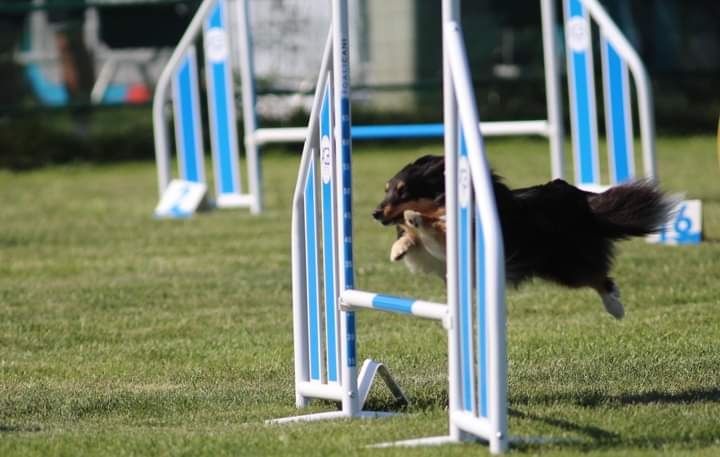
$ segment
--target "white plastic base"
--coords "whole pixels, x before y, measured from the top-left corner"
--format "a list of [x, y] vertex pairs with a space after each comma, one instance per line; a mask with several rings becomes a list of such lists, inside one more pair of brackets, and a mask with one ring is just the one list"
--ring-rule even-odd
[[243, 208], [252, 206], [255, 202], [255, 197], [250, 194], [219, 194], [215, 202], [216, 207], [221, 208]]
[[376, 448], [403, 447], [413, 447], [436, 446], [462, 442], [451, 436], [435, 436], [433, 437], [428, 437], [391, 442], [381, 443], [369, 446], [367, 447]]
[[265, 424], [283, 424], [303, 422], [308, 422], [328, 420], [351, 419], [371, 419], [387, 417], [397, 415], [397, 413], [388, 412], [366, 411], [362, 411], [356, 416], [351, 417], [347, 415], [342, 411], [333, 411], [331, 412], [326, 412], [303, 415], [285, 417], [276, 419], [266, 420]]
[[[365, 404], [375, 378], [379, 376], [395, 398], [398, 403], [405, 406], [409, 403], [407, 397], [384, 365], [371, 359], [365, 359], [358, 375], [358, 391], [361, 408]], [[341, 411], [333, 411], [319, 413], [286, 417], [264, 421], [267, 424], [279, 424], [310, 421], [359, 418], [378, 418], [392, 416], [398, 414], [391, 412], [369, 411], [361, 411], [357, 416], [350, 416]], [[318, 390], [313, 398], [334, 398], [342, 396], [342, 389], [339, 385], [317, 384], [304, 383], [304, 391], [308, 392], [311, 385]], [[328, 392], [321, 392], [324, 388]], [[325, 393], [329, 395], [321, 395]]]

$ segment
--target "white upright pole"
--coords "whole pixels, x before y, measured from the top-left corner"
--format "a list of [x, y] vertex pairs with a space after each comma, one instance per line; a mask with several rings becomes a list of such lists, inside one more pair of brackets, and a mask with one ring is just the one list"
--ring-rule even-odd
[[[482, 224], [482, 235], [485, 247], [485, 259], [480, 259], [485, 268], [485, 301], [487, 307], [489, 358], [488, 389], [488, 414], [491, 426], [489, 440], [490, 452], [494, 454], [506, 452], [508, 446], [507, 427], [507, 402], [506, 383], [507, 375], [505, 323], [505, 302], [504, 298], [505, 282], [503, 243], [502, 233], [495, 203], [492, 181], [485, 155], [481, 136], [477, 130], [464, 129], [464, 138], [470, 152], [468, 158], [475, 195], [479, 197], [476, 202]], [[458, 23], [445, 23], [445, 34], [453, 43], [446, 42], [453, 80], [457, 97], [461, 125], [468, 126], [478, 125], [478, 116], [466, 54]]]
[[[443, 48], [443, 121], [445, 126], [444, 137], [446, 209], [447, 227], [446, 248], [447, 276], [446, 281], [447, 293], [446, 297], [450, 319], [450, 326], [456, 326], [459, 313], [458, 307], [459, 285], [458, 287], [457, 230], [457, 163], [458, 143], [457, 104], [455, 100], [446, 39], [443, 32], [442, 44]], [[454, 423], [452, 419], [453, 413], [461, 410], [459, 364], [459, 347], [458, 332], [448, 330], [449, 414], [449, 435], [452, 440], [459, 441], [462, 436], [462, 432]], [[460, 20], [460, 0], [442, 0], [442, 19], [443, 23]]]
[[560, 76], [558, 68], [558, 51], [555, 29], [555, 11], [554, 0], [540, 0], [542, 27], [543, 52], [548, 123], [548, 138], [550, 146], [551, 166], [552, 179], [564, 178], [564, 135], [561, 92], [560, 85]]
[[[351, 137], [349, 41], [348, 6], [347, 0], [332, 0], [333, 67], [335, 148], [336, 158], [336, 188], [337, 222], [338, 234], [337, 243], [338, 249], [339, 295], [345, 290], [354, 288], [352, 225]], [[351, 311], [340, 311], [341, 360], [341, 380], [343, 388], [342, 410], [345, 416], [352, 417], [358, 416], [361, 408], [357, 383], [355, 313]]]
[[255, 133], [257, 129], [257, 122], [255, 112], [254, 69], [254, 62], [252, 48], [252, 39], [249, 27], [249, 11], [248, 0], [238, 0], [236, 3], [238, 24], [240, 69], [243, 113], [244, 139], [248, 172], [249, 193], [252, 197], [250, 210], [254, 215], [262, 212], [263, 204], [261, 170], [258, 148], [255, 138]]

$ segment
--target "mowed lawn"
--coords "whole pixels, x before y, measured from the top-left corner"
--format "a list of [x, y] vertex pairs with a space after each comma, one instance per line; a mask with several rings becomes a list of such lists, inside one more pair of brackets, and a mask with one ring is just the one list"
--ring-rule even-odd
[[[186, 220], [154, 220], [151, 214], [158, 197], [153, 162], [98, 166], [80, 164], [20, 173], [0, 173], [0, 456], [254, 456], [295, 455], [459, 456], [488, 454], [486, 446], [471, 444], [424, 449], [367, 449], [368, 444], [447, 432], [446, 336], [438, 323], [373, 312], [358, 313], [359, 356], [385, 361], [413, 401], [405, 414], [390, 419], [266, 426], [263, 420], [294, 414], [290, 261], [290, 203], [299, 156], [276, 150], [263, 157], [266, 212], [257, 218], [241, 210], [214, 211]], [[713, 137], [665, 138], [658, 142], [659, 172], [665, 189], [703, 200], [706, 240], [698, 247], [662, 247], [637, 240], [621, 243], [615, 272], [628, 313], [622, 322], [610, 318], [593, 292], [565, 290], [539, 281], [508, 292], [510, 434], [524, 438], [511, 452], [522, 455], [720, 455], [720, 178]], [[387, 260], [395, 232], [372, 221], [369, 213], [381, 197], [384, 181], [412, 158], [441, 150], [438, 145], [359, 145], [354, 152], [356, 282], [360, 288], [444, 301], [443, 282], [433, 277], [411, 276], [403, 266]], [[515, 187], [542, 182], [549, 177], [549, 160], [545, 141], [488, 141], [492, 165]], [[371, 407], [393, 410], [389, 394], [379, 387], [371, 393]], [[310, 411], [332, 410], [335, 404], [318, 402]]]

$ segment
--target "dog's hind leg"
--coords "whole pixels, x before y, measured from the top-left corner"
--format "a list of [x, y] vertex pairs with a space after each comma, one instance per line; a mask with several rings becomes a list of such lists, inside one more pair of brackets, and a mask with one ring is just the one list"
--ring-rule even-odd
[[614, 281], [610, 277], [606, 277], [598, 284], [593, 286], [600, 296], [607, 312], [617, 319], [622, 319], [624, 316], [624, 307], [620, 300], [620, 293], [618, 288]]

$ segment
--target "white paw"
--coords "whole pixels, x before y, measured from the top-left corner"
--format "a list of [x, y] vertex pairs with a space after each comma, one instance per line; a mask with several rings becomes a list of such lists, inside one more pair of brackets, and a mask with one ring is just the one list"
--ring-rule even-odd
[[414, 228], [418, 228], [422, 226], [422, 216], [419, 212], [412, 210], [405, 210], [403, 214], [406, 224]]
[[395, 241], [391, 247], [390, 260], [393, 261], [399, 261], [408, 251], [408, 250], [414, 246], [414, 242], [408, 236], [403, 236]]

